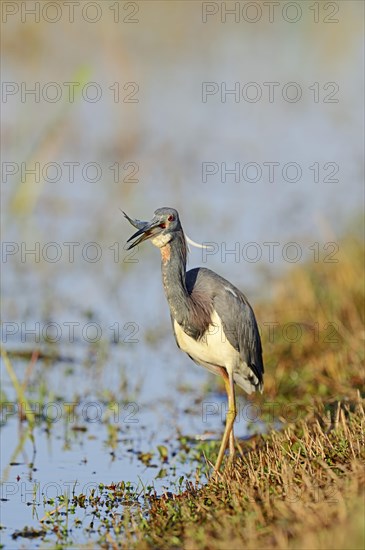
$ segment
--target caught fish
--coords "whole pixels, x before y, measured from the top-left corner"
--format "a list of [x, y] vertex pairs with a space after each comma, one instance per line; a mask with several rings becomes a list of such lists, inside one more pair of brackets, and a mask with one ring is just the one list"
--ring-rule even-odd
[[130, 223], [130, 224], [134, 226], [135, 228], [140, 229], [144, 228], [148, 223], [148, 222], [130, 218], [125, 212], [121, 210], [121, 211], [125, 217]]

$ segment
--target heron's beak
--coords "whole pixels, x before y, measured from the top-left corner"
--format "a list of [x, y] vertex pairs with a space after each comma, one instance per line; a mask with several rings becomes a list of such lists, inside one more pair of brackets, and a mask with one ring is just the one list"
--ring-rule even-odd
[[[132, 243], [127, 249], [129, 250], [142, 242], [151, 238], [155, 236], [161, 232], [163, 228], [160, 221], [153, 220], [150, 222], [142, 222], [138, 221], [140, 225], [139, 230], [126, 241], [129, 242], [136, 238], [138, 239]], [[136, 224], [131, 222], [133, 226]], [[133, 220], [136, 221], [138, 220]]]

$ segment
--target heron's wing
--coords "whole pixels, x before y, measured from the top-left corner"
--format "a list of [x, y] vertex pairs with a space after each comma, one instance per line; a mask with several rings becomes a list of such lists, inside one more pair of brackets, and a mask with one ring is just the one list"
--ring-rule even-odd
[[258, 381], [259, 390], [262, 388], [264, 368], [262, 357], [262, 349], [260, 336], [255, 316], [253, 311], [246, 297], [236, 288], [226, 280], [224, 285], [220, 284], [218, 292], [215, 294], [213, 302], [214, 308], [222, 321], [224, 333], [226, 337], [231, 344], [240, 354], [243, 360], [255, 375]]

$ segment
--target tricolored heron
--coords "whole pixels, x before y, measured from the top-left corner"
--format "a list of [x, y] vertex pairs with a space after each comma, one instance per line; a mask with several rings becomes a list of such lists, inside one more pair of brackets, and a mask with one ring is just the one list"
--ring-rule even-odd
[[228, 444], [231, 459], [235, 452], [233, 425], [237, 413], [234, 386], [234, 382], [249, 394], [258, 390], [262, 392], [264, 367], [262, 357], [261, 341], [254, 313], [246, 297], [232, 284], [214, 272], [206, 268], [195, 268], [186, 272], [187, 244], [178, 213], [175, 209], [164, 207], [156, 210], [153, 219], [149, 222], [132, 219], [124, 213], [129, 222], [139, 230], [127, 242], [134, 240], [129, 249], [148, 239], [161, 250], [162, 262], [162, 277], [165, 294], [169, 305], [173, 330], [178, 347], [189, 355], [192, 360], [215, 374], [223, 377], [228, 398], [228, 410], [225, 430], [214, 470], [219, 471]]

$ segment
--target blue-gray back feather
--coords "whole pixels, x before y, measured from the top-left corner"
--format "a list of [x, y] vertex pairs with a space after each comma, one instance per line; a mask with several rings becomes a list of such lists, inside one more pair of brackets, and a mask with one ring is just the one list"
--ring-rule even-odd
[[[186, 287], [194, 302], [194, 296], [204, 296], [204, 304], [211, 304], [211, 310], [215, 310], [221, 319], [225, 335], [229, 342], [240, 354], [243, 359], [256, 376], [261, 386], [263, 379], [264, 367], [262, 357], [262, 349], [259, 331], [254, 313], [247, 299], [243, 293], [228, 281], [214, 272], [206, 268], [196, 268], [186, 272]], [[198, 320], [198, 325], [194, 327], [198, 337], [208, 329], [207, 321], [203, 327]], [[190, 324], [195, 326], [194, 320], [190, 319]]]

